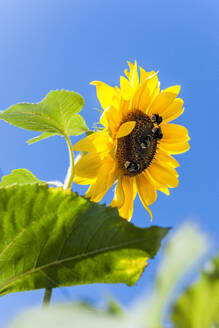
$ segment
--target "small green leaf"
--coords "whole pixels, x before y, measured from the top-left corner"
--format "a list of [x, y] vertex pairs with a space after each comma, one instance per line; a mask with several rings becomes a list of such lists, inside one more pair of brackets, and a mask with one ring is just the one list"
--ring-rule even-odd
[[4, 187], [9, 186], [16, 184], [22, 185], [36, 183], [45, 185], [47, 183], [44, 181], [40, 180], [35, 177], [33, 173], [32, 173], [26, 169], [14, 169], [11, 174], [2, 177], [2, 180], [0, 184], [0, 187]]
[[44, 288], [50, 288], [102, 282], [107, 283], [125, 283], [129, 285], [134, 285], [141, 275], [147, 263], [148, 258], [153, 258], [160, 246], [161, 241], [168, 232], [168, 228], [152, 227], [147, 229], [139, 228], [119, 217], [116, 209], [94, 203], [72, 192], [40, 185], [34, 184], [21, 186], [16, 185], [5, 188], [0, 188], [0, 229], [1, 233], [0, 244], [0, 296], [7, 293]]
[[40, 102], [35, 104], [33, 103], [19, 103], [10, 107], [6, 110], [0, 112], [0, 119], [7, 121], [9, 123], [21, 128], [30, 130], [44, 132], [41, 136], [30, 140], [29, 144], [43, 139], [53, 135], [78, 135], [87, 131], [88, 129], [83, 118], [78, 114], [84, 106], [84, 100], [80, 95], [72, 91], [58, 90], [49, 92], [45, 98]]
[[67, 126], [68, 135], [77, 136], [87, 131], [88, 129], [82, 116], [75, 114], [70, 120], [69, 118], [68, 128]]
[[40, 135], [35, 137], [28, 140], [27, 142], [28, 144], [32, 144], [34, 143], [50, 137], [54, 136], [55, 134], [47, 132], [44, 132]]
[[94, 133], [96, 131], [92, 130], [88, 130], [87, 132], [86, 130], [86, 136], [88, 136]]
[[219, 261], [219, 256], [218, 256], [207, 265], [207, 271], [203, 272], [200, 280], [189, 288], [181, 295], [176, 303], [173, 308], [173, 311], [171, 317], [177, 328], [182, 328], [186, 327], [191, 328], [195, 328], [199, 327], [204, 328], [215, 327], [219, 327]]

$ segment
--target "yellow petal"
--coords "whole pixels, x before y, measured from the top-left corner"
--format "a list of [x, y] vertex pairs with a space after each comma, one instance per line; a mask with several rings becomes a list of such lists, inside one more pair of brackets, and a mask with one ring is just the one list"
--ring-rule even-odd
[[117, 138], [119, 138], [129, 135], [135, 127], [136, 123], [136, 121], [130, 121], [123, 123], [119, 128], [117, 135]]
[[176, 97], [179, 93], [181, 89], [181, 86], [179, 85], [174, 85], [176, 86], [172, 86], [167, 88], [163, 90], [162, 89], [162, 93], [172, 93], [176, 95]]
[[183, 126], [175, 124], [165, 124], [160, 128], [162, 129], [163, 137], [161, 140], [161, 143], [171, 143], [187, 141], [190, 139], [188, 134], [188, 130]]
[[171, 104], [177, 96], [180, 90], [180, 86], [173, 86], [171, 87], [166, 89], [161, 92], [155, 99], [151, 105], [149, 110], [148, 113], [151, 114], [160, 114], [162, 117], [162, 113], [167, 109], [167, 107], [171, 105]]
[[125, 197], [124, 201], [123, 206], [119, 208], [119, 215], [124, 218], [128, 220], [130, 220], [132, 216], [133, 212], [133, 201], [136, 195], [134, 191], [134, 185], [133, 187], [134, 181], [132, 177], [124, 176], [123, 175], [122, 184], [122, 185]]
[[129, 73], [126, 69], [125, 72], [125, 73], [128, 78], [130, 82], [131, 88], [131, 95], [133, 95], [138, 87], [139, 85], [139, 78], [137, 68], [137, 63], [135, 60], [134, 66], [132, 63], [128, 62], [129, 67], [130, 71]]
[[140, 199], [145, 208], [149, 213], [152, 221], [153, 215], [152, 217], [152, 213], [148, 205], [153, 203], [156, 199], [157, 195], [154, 185], [149, 181], [146, 171], [141, 174], [142, 175], [136, 176], [136, 183]]
[[171, 156], [171, 155], [159, 148], [159, 144], [157, 148], [155, 158], [173, 167], [174, 168], [179, 167], [180, 165], [176, 160], [176, 159]]
[[190, 146], [188, 142], [174, 143], [164, 143], [160, 142], [158, 147], [165, 151], [171, 154], [179, 154], [187, 151], [188, 149], [189, 151]]
[[140, 82], [143, 83], [147, 78], [147, 80], [153, 77], [155, 77], [156, 81], [155, 85], [157, 85], [158, 81], [157, 73], [155, 71], [147, 72], [141, 67], [139, 67], [140, 71]]
[[145, 89], [144, 85], [141, 85], [136, 92], [133, 97], [132, 102], [132, 109], [134, 110], [138, 109], [136, 110], [141, 110], [141, 109], [139, 105], [142, 94], [144, 89]]
[[125, 196], [124, 193], [122, 185], [122, 181], [123, 177], [122, 175], [119, 175], [117, 183], [115, 190], [114, 198], [113, 199], [110, 205], [112, 207], [116, 207], [120, 208], [124, 203]]
[[[156, 95], [155, 92], [158, 86], [158, 79], [156, 73], [152, 72], [154, 74], [150, 76], [145, 71], [147, 78], [144, 79], [141, 83], [133, 98], [133, 109], [137, 109], [141, 110], [146, 113], [147, 107], [149, 107], [153, 100]], [[158, 92], [159, 94], [159, 89]]]
[[157, 79], [153, 78], [151, 78], [147, 83], [147, 92], [146, 90], [142, 93], [140, 98], [139, 101], [139, 108], [143, 111], [148, 115], [150, 115], [150, 107], [154, 100], [155, 99], [156, 99], [159, 94], [160, 90], [159, 84], [160, 83], [156, 84]]
[[107, 156], [102, 162], [102, 166], [99, 168], [97, 178], [90, 186], [86, 193], [86, 197], [91, 199], [91, 200], [95, 202], [99, 202], [114, 183], [117, 177], [117, 169], [115, 161], [110, 157], [112, 156]]
[[148, 178], [148, 175], [146, 171], [144, 172], [140, 173], [142, 174], [136, 176], [136, 182], [137, 188], [139, 195], [140, 199], [144, 206], [147, 205], [147, 206], [155, 202], [156, 198], [157, 198], [157, 194], [154, 186]]
[[74, 183], [82, 185], [86, 185], [91, 184], [94, 182], [94, 179], [79, 177], [81, 176], [75, 176], [73, 182], [74, 180]]
[[113, 104], [113, 99], [116, 94], [115, 89], [112, 87], [102, 82], [98, 81], [95, 81], [91, 82], [91, 84], [96, 86], [97, 96], [101, 105], [104, 110]]
[[151, 93], [154, 93], [155, 90], [159, 89], [160, 92], [160, 85], [157, 74], [156, 72], [153, 72], [153, 74], [147, 78], [148, 84], [149, 90], [150, 88]]
[[160, 184], [166, 187], [172, 188], [177, 187], [178, 183], [177, 175], [178, 177], [178, 175], [174, 168], [168, 166], [164, 166], [163, 163], [155, 159], [154, 159], [151, 166], [147, 169], [150, 174], [153, 178], [155, 180]]
[[126, 100], [121, 97], [120, 102], [120, 111], [122, 115], [122, 117], [126, 117], [127, 113], [128, 114], [130, 107], [130, 101], [128, 100]]
[[[132, 74], [130, 75], [130, 79], [131, 85], [134, 90], [136, 90], [139, 84], [139, 79], [137, 67], [137, 62], [135, 61], [134, 65], [132, 67]], [[131, 68], [130, 71], [131, 73]]]
[[145, 99], [143, 100], [147, 100], [147, 102], [149, 102], [151, 98], [151, 93], [149, 88], [148, 87], [148, 80], [145, 80], [140, 86], [136, 92], [133, 97], [132, 104], [132, 106], [134, 110], [137, 109], [141, 110], [144, 112], [145, 112], [147, 105], [144, 101], [144, 103], [142, 106], [143, 101], [141, 100]]
[[111, 136], [115, 136], [114, 135], [117, 131], [119, 126], [122, 119], [122, 115], [121, 111], [117, 110], [118, 109], [113, 106], [109, 106], [104, 112], [101, 117], [100, 122], [102, 124], [110, 130], [111, 134]]
[[184, 109], [182, 109], [182, 107], [184, 103], [182, 99], [180, 98], [176, 98], [170, 106], [168, 106], [166, 110], [162, 113], [163, 123], [166, 123], [175, 119], [181, 115], [183, 113]]
[[73, 146], [73, 150], [75, 151], [92, 152], [103, 152], [109, 150], [112, 144], [110, 139], [108, 133], [104, 131], [99, 131], [95, 132], [90, 135], [79, 141]]
[[176, 119], [183, 114], [184, 110], [184, 108], [176, 110], [176, 112], [174, 114], [170, 115], [165, 119], [164, 118], [163, 123], [167, 123]]
[[140, 73], [140, 83], [143, 83], [145, 79], [147, 79], [151, 72], [146, 72], [145, 69], [144, 70], [141, 66], [139, 67]]
[[83, 156], [76, 162], [75, 167], [75, 173], [74, 182], [80, 184], [84, 184], [86, 185], [92, 183], [95, 178], [96, 180], [97, 174], [98, 176], [98, 171], [102, 164], [102, 161], [99, 156], [98, 153], [90, 153]]
[[[159, 82], [157, 76], [157, 74], [153, 71], [148, 73], [140, 67], [141, 81], [140, 85], [139, 83], [139, 79], [137, 70], [137, 66], [136, 61], [134, 65], [132, 63], [128, 63], [130, 68], [130, 72], [126, 71], [125, 70], [126, 75], [130, 81], [129, 87], [126, 81], [125, 83], [123, 79], [122, 80], [123, 85], [127, 84], [126, 85], [126, 92], [130, 94], [133, 98], [132, 104], [132, 108], [133, 110], [138, 109], [144, 111], [142, 112], [146, 112], [147, 107], [151, 104], [153, 100], [159, 93]], [[127, 90], [131, 87], [131, 90]], [[124, 85], [123, 88], [125, 89]]]
[[108, 128], [109, 125], [106, 113], [107, 110], [105, 110], [102, 114], [100, 118], [100, 124], [107, 128]]
[[132, 93], [132, 88], [130, 82], [131, 81], [129, 81], [123, 76], [121, 76], [120, 79], [120, 86], [122, 97], [125, 99], [129, 99], [131, 97]]
[[133, 70], [133, 66], [135, 66], [130, 62], [129, 61], [127, 62], [129, 66], [129, 72], [128, 69], [125, 69], [124, 72], [128, 79], [131, 80]]
[[170, 193], [168, 188], [160, 183], [152, 177], [148, 170], [147, 171], [148, 177], [151, 181], [151, 183], [153, 183], [155, 187], [155, 189], [160, 191], [167, 195], [171, 194]]

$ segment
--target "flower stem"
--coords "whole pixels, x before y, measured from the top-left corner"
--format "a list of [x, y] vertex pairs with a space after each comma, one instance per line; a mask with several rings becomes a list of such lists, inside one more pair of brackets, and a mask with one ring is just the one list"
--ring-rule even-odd
[[[63, 189], [70, 189], [73, 181], [74, 175], [74, 157], [73, 153], [72, 146], [70, 139], [68, 135], [65, 135], [66, 142], [68, 147], [69, 155], [69, 159], [70, 163], [69, 166], [65, 180], [64, 184]], [[52, 288], [46, 288], [45, 291], [43, 301], [43, 307], [49, 305], [50, 303], [52, 292]]]
[[63, 189], [71, 189], [72, 181], [73, 183], [74, 173], [74, 157], [73, 153], [72, 146], [70, 139], [68, 135], [65, 135], [65, 137], [69, 152], [69, 158], [70, 162], [67, 174], [65, 180]]
[[45, 291], [43, 301], [43, 305], [42, 303], [43, 307], [45, 306], [48, 306], [50, 303], [52, 292], [52, 288], [46, 288]]

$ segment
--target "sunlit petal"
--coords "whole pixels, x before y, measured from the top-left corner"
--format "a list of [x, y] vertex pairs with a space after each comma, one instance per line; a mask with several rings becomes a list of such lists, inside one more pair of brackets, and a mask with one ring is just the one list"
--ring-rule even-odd
[[95, 202], [99, 202], [104, 196], [109, 189], [114, 183], [117, 177], [118, 172], [117, 171], [116, 164], [110, 156], [109, 156], [103, 160], [102, 164], [97, 173], [97, 177], [95, 181], [91, 184], [86, 194], [86, 197], [90, 198], [91, 200]]
[[134, 179], [131, 177], [123, 176], [122, 185], [125, 197], [123, 205], [119, 208], [119, 212], [120, 216], [128, 220], [130, 220], [132, 216], [133, 212], [133, 201], [136, 195], [135, 196], [134, 188], [133, 183], [134, 185]]

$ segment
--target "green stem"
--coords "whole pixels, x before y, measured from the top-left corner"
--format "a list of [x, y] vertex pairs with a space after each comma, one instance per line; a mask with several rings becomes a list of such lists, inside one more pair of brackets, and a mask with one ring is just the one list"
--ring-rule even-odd
[[[65, 135], [66, 142], [68, 147], [69, 155], [69, 160], [70, 162], [67, 174], [65, 180], [63, 189], [70, 189], [73, 181], [74, 175], [74, 157], [73, 153], [72, 146], [70, 139], [68, 135]], [[46, 288], [45, 291], [43, 301], [43, 306], [46, 306], [50, 304], [51, 297], [52, 293], [52, 288]]]
[[74, 157], [73, 153], [72, 146], [70, 139], [68, 135], [65, 135], [65, 137], [69, 152], [69, 158], [70, 162], [67, 174], [65, 180], [63, 189], [71, 189], [72, 181], [73, 183], [74, 173]]
[[52, 288], [46, 288], [45, 291], [43, 301], [43, 305], [42, 303], [43, 307], [45, 306], [48, 306], [50, 303], [52, 292]]

